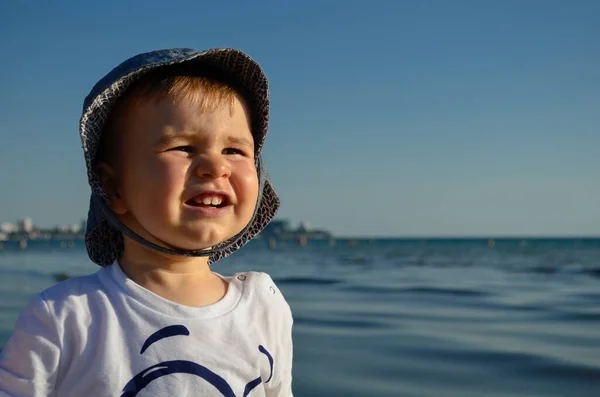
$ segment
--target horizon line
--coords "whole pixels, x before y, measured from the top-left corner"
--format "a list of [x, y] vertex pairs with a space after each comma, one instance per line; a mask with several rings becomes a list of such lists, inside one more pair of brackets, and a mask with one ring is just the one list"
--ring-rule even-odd
[[531, 234], [533, 235], [370, 235], [372, 236], [364, 235], [359, 236], [357, 235], [343, 235], [331, 236], [335, 239], [353, 239], [358, 240], [381, 239], [405, 239], [409, 240], [446, 239], [489, 239], [493, 240], [512, 239], [600, 239], [600, 234], [580, 234], [561, 234], [545, 235], [541, 234], [537, 235]]

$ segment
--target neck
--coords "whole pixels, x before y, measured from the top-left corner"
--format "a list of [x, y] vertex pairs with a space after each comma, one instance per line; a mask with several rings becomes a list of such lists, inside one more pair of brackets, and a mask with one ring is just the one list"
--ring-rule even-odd
[[214, 274], [208, 264], [208, 257], [188, 257], [165, 254], [143, 246], [132, 240], [125, 238], [124, 254], [119, 260], [119, 264], [124, 273], [132, 280], [143, 287], [164, 298], [180, 304], [191, 306], [205, 306], [216, 302], [224, 296], [227, 288], [227, 282]]

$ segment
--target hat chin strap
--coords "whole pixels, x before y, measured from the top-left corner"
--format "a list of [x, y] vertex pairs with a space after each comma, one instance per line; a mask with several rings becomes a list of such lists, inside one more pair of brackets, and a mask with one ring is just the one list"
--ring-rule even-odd
[[135, 232], [123, 223], [121, 221], [108, 206], [103, 198], [97, 197], [98, 202], [104, 218], [114, 228], [138, 243], [146, 247], [166, 254], [190, 257], [198, 257], [211, 256], [219, 253], [237, 243], [238, 239], [243, 235], [250, 226], [251, 222], [238, 234], [222, 243], [219, 244], [217, 248], [194, 250], [183, 250], [167, 248], [149, 241]]
[[227, 250], [238, 243], [238, 242], [251, 226], [256, 218], [262, 199], [264, 185], [267, 178], [266, 173], [263, 167], [262, 157], [259, 154], [256, 159], [256, 166], [259, 179], [259, 185], [257, 201], [252, 218], [241, 232], [217, 245], [217, 248], [194, 250], [186, 250], [172, 249], [161, 246], [147, 240], [135, 232], [123, 223], [109, 207], [106, 201], [98, 194], [94, 191], [93, 196], [102, 212], [103, 217], [107, 220], [109, 224], [117, 230], [143, 246], [150, 248], [162, 253], [187, 257], [202, 257], [215, 255]]

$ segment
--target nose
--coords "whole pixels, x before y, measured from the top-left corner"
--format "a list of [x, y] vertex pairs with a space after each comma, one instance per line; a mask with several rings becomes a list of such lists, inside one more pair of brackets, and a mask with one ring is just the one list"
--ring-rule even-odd
[[215, 179], [223, 177], [227, 177], [231, 175], [231, 170], [228, 161], [222, 155], [218, 154], [208, 154], [199, 158], [195, 166], [195, 174], [200, 177], [204, 178], [208, 178]]

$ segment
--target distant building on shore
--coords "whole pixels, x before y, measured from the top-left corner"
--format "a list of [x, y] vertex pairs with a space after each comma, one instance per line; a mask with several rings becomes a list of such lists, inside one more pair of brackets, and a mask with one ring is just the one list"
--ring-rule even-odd
[[330, 232], [323, 230], [312, 230], [307, 222], [301, 222], [297, 228], [291, 228], [289, 220], [272, 220], [260, 233], [257, 237], [259, 238], [292, 239], [297, 239], [301, 238], [308, 239], [328, 239], [332, 238], [332, 234]]
[[0, 232], [5, 234], [17, 232], [18, 231], [18, 227], [17, 225], [6, 222], [4, 222], [0, 224]]
[[18, 221], [18, 231], [21, 232], [27, 233], [31, 233], [33, 229], [33, 223], [31, 218], [30, 217], [26, 217], [23, 219]]
[[14, 224], [7, 222], [0, 223], [0, 241], [14, 240], [12, 241], [33, 240], [65, 239], [67, 240], [84, 239], [86, 222], [84, 219], [80, 224], [64, 225], [58, 225], [53, 228], [43, 229], [45, 228], [36, 227], [30, 217], [25, 217]]

